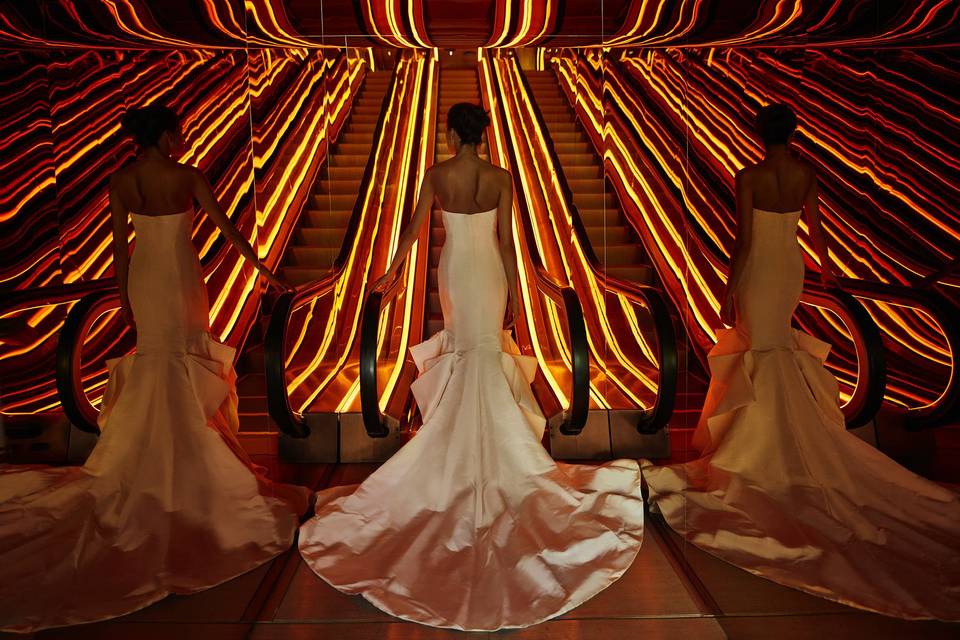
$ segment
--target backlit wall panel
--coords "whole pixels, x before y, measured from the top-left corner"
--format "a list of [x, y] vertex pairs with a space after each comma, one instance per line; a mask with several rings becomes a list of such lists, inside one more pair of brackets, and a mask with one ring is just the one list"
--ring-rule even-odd
[[[12, 299], [23, 291], [110, 279], [112, 262], [106, 186], [108, 175], [133, 158], [134, 147], [118, 130], [124, 108], [155, 101], [173, 104], [181, 114], [188, 148], [182, 161], [200, 167], [209, 176], [223, 205], [269, 265], [279, 263], [328, 150], [328, 139], [342, 126], [371, 56], [350, 57], [343, 43], [397, 47], [565, 46], [538, 57], [554, 67], [590, 135], [600, 141], [606, 169], [628, 185], [632, 220], [675, 303], [686, 315], [689, 338], [703, 353], [715, 340], [718, 302], [733, 236], [733, 173], [761, 153], [751, 127], [758, 106], [777, 99], [794, 105], [802, 122], [796, 148], [821, 171], [823, 209], [836, 267], [851, 277], [904, 284], [942, 265], [960, 252], [957, 48], [958, 3], [928, 0], [914, 2], [785, 0], [634, 0], [518, 2], [495, 0], [451, 4], [442, 0], [352, 3], [335, 0], [45, 0], [0, 2], [0, 292]], [[19, 322], [12, 338], [0, 343], [0, 411], [20, 413], [56, 408], [51, 360], [58, 330], [73, 300], [0, 312]], [[945, 342], [930, 317], [907, 308], [865, 300], [890, 349], [890, 400], [913, 407], [932, 400], [949, 374]], [[214, 333], [237, 346], [260, 316], [261, 283], [205, 217], [197, 217], [193, 238], [206, 265]], [[111, 313], [95, 325], [88, 340], [86, 382], [94, 397], [105, 380], [102, 359], [127, 349], [131, 340]], [[838, 345], [831, 362], [848, 391], [857, 378], [843, 324], [829, 314], [805, 308], [798, 316], [800, 326]], [[355, 328], [339, 319], [334, 352], [344, 353]], [[395, 151], [401, 167], [416, 155], [405, 133]], [[322, 388], [308, 375], [297, 390], [304, 402]], [[335, 309], [311, 305], [315, 324], [327, 326]], [[960, 293], [954, 278], [937, 293], [956, 304]], [[357, 395], [352, 381], [341, 405]], [[395, 170], [392, 179], [417, 173]], [[313, 357], [305, 345], [297, 358]]]
[[40, 286], [60, 277], [55, 173], [49, 103], [49, 87], [46, 69], [47, 54], [32, 52], [5, 52], [0, 58], [0, 170], [4, 178], [0, 192], [0, 252], [4, 257], [0, 270], [0, 291], [29, 286]]
[[[835, 269], [851, 277], [905, 285], [941, 265], [957, 252], [955, 199], [958, 130], [951, 88], [958, 86], [951, 72], [927, 77], [921, 72], [949, 66], [956, 54], [940, 51], [871, 52], [745, 49], [669, 49], [661, 51], [570, 52], [554, 57], [554, 65], [585, 122], [606, 133], [608, 168], [636, 184], [644, 202], [633, 224], [651, 229], [647, 243], [654, 253], [663, 253], [675, 299], [690, 303], [689, 331], [702, 350], [710, 347], [718, 321], [717, 310], [735, 227], [733, 181], [735, 170], [761, 157], [762, 150], [752, 129], [756, 108], [770, 101], [783, 101], [795, 106], [801, 122], [795, 147], [819, 169], [822, 193], [821, 202]], [[891, 376], [888, 398], [912, 407], [935, 400], [949, 376], [948, 355], [940, 328], [925, 314], [903, 307], [863, 300], [886, 337]], [[802, 327], [828, 340], [844, 342], [843, 329], [831, 315], [802, 310], [797, 319]], [[802, 233], [811, 271], [818, 269], [803, 228]], [[622, 151], [625, 139], [639, 154], [630, 157]]]
[[342, 46], [344, 37], [364, 39], [358, 46], [414, 47], [625, 46], [663, 47], [668, 46], [939, 46], [957, 40], [960, 6], [949, 0], [701, 0], [473, 0], [469, 2], [444, 0], [39, 0], [28, 2], [6, 0], [0, 3], [0, 41], [8, 46], [27, 47], [43, 46], [93, 48], [181, 48]]
[[[341, 124], [366, 64], [357, 58], [348, 61], [343, 50], [284, 50], [273, 51], [177, 50], [8, 53], [3, 59], [14, 81], [26, 91], [2, 116], [9, 164], [0, 187], [4, 208], [0, 216], [4, 229], [3, 287], [9, 290], [59, 286], [112, 277], [111, 228], [107, 195], [108, 175], [134, 158], [135, 145], [122, 134], [118, 124], [126, 108], [155, 102], [172, 105], [180, 114], [185, 141], [184, 163], [199, 167], [208, 176], [222, 206], [268, 264], [277, 264], [324, 157], [329, 126]], [[57, 406], [52, 377], [52, 354], [60, 324], [73, 300], [8, 314], [28, 327], [0, 346], [1, 403], [6, 413], [29, 413]], [[203, 215], [196, 217], [193, 237], [204, 265], [211, 303], [211, 329], [223, 340], [238, 347], [259, 313], [262, 282], [210, 221]], [[105, 382], [103, 359], [129, 348], [130, 339], [113, 312], [92, 328], [85, 353], [91, 365], [83, 371], [94, 397]]]

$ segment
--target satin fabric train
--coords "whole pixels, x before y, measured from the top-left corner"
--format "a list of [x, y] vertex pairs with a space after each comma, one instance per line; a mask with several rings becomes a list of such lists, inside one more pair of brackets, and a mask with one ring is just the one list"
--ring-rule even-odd
[[310, 494], [303, 488], [274, 483], [261, 474], [238, 443], [233, 349], [212, 339], [208, 331], [208, 302], [198, 259], [190, 239], [192, 210], [159, 217], [133, 215], [137, 241], [130, 264], [129, 291], [137, 327], [136, 354], [108, 361], [109, 379], [99, 420], [102, 435], [84, 466], [31, 469], [6, 466], [0, 476], [0, 628], [19, 632], [107, 619], [140, 609], [173, 593], [185, 594], [208, 588], [251, 570], [289, 548]]
[[837, 380], [823, 367], [829, 345], [789, 326], [802, 290], [804, 269], [796, 234], [800, 211], [784, 214], [754, 210], [751, 247], [737, 294], [737, 328], [719, 331], [719, 341], [709, 355], [711, 379], [705, 406], [693, 440], [702, 457], [689, 463], [660, 467], [642, 461], [651, 506], [659, 510], [673, 529], [700, 548], [761, 577], [848, 605], [902, 618], [960, 619], [960, 501], [957, 494], [910, 472], [846, 430], [838, 402]]
[[496, 239], [496, 210], [475, 214], [441, 213], [447, 233], [438, 273], [445, 328], [410, 350], [420, 374], [411, 387], [424, 421], [416, 435], [362, 484], [319, 493], [316, 516], [302, 526], [299, 547], [306, 562], [323, 579], [346, 594], [360, 594], [381, 609], [397, 617], [432, 626], [485, 631], [530, 625], [569, 611], [617, 580], [633, 561], [642, 542], [643, 514], [638, 463], [628, 459], [596, 466], [556, 464], [540, 443], [546, 423], [529, 387], [538, 366], [534, 357], [524, 356], [501, 325], [507, 299], [507, 285]]

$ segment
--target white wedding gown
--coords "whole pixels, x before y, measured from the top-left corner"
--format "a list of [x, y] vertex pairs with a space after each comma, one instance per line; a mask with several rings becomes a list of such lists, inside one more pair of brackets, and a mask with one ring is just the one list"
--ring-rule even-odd
[[130, 265], [128, 290], [137, 328], [136, 354], [108, 361], [110, 376], [98, 422], [101, 432], [97, 445], [83, 466], [36, 468], [0, 465], [0, 629], [22, 632], [107, 619], [138, 610], [173, 593], [186, 594], [212, 587], [265, 563], [291, 546], [300, 515], [308, 508], [308, 489], [271, 482], [251, 461], [237, 440], [237, 399], [232, 348], [214, 340], [209, 334], [207, 293], [191, 236], [193, 208], [180, 213], [160, 216], [132, 215], [137, 240]]
[[651, 504], [658, 508], [672, 528], [696, 546], [764, 578], [845, 604], [903, 618], [960, 619], [960, 495], [912, 473], [847, 431], [838, 404], [838, 383], [822, 364], [830, 346], [790, 325], [803, 288], [804, 266], [796, 234], [801, 211], [778, 213], [755, 209], [749, 254], [737, 294], [737, 327], [719, 332], [719, 342], [709, 354], [711, 383], [693, 442], [703, 457], [687, 463], [669, 466], [642, 465]]
[[643, 537], [643, 511], [638, 463], [625, 459], [597, 466], [556, 464], [540, 443], [546, 423], [529, 387], [538, 366], [534, 357], [524, 356], [501, 325], [507, 300], [507, 283], [498, 247], [495, 210], [474, 214], [442, 213], [447, 236], [439, 264], [439, 284], [445, 328], [410, 350], [421, 374], [411, 387], [423, 417], [423, 426], [406, 445], [359, 486], [335, 488], [318, 494], [317, 515], [302, 526], [299, 545], [304, 559], [319, 576], [344, 593], [361, 594], [379, 608], [395, 616], [433, 626], [486, 631], [531, 625], [570, 610], [616, 581], [635, 559]]

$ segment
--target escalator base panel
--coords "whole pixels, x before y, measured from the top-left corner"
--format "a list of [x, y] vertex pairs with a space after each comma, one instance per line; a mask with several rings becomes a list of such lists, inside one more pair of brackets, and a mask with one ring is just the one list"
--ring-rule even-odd
[[310, 430], [310, 435], [305, 438], [297, 438], [281, 435], [278, 447], [280, 458], [287, 462], [300, 463], [329, 463], [382, 462], [386, 460], [396, 452], [404, 442], [395, 423], [389, 424], [390, 432], [385, 438], [371, 438], [365, 432], [361, 413], [304, 413], [304, 420]]
[[383, 462], [390, 458], [405, 443], [399, 431], [399, 424], [391, 421], [389, 425], [389, 434], [382, 438], [372, 438], [368, 436], [363, 424], [362, 413], [341, 413], [339, 422], [340, 430], [340, 462], [348, 463], [355, 462]]
[[[305, 438], [280, 437], [278, 446], [281, 459], [295, 463], [354, 463], [383, 462], [392, 456], [407, 440], [399, 430], [399, 425], [391, 420], [389, 435], [383, 438], [371, 438], [365, 432], [361, 413], [311, 413], [303, 415], [311, 434]], [[549, 419], [547, 428], [549, 436], [551, 455], [558, 460], [607, 460], [621, 458], [667, 458], [670, 454], [669, 434], [666, 429], [654, 434], [639, 434], [635, 427], [643, 412], [636, 410], [591, 410], [581, 434], [575, 436], [563, 435], [559, 429], [564, 416], [559, 414]]]
[[664, 458], [670, 455], [669, 435], [665, 429], [655, 434], [641, 434], [637, 432], [636, 425], [644, 412], [637, 410], [609, 410], [597, 409], [589, 411], [585, 426], [579, 435], [572, 436], [561, 434], [559, 427], [564, 416], [558, 415], [550, 419], [548, 423], [551, 455], [558, 460], [606, 460], [622, 458], [634, 459], [641, 458]]
[[589, 410], [585, 424], [580, 434], [574, 436], [562, 434], [559, 427], [564, 417], [560, 415], [552, 417], [548, 422], [551, 455], [557, 460], [606, 460], [611, 459], [611, 445], [608, 410]]
[[612, 458], [669, 458], [671, 450], [669, 436], [666, 427], [653, 434], [639, 434], [636, 427], [644, 412], [636, 410], [610, 410], [609, 414]]

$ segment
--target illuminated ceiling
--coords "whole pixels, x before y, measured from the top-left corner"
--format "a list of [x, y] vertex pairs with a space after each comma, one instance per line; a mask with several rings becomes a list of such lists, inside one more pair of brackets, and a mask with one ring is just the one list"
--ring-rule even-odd
[[916, 0], [909, 2], [874, 0], [547, 0], [69, 0], [0, 0], [0, 48], [187, 48], [362, 46], [437, 47], [459, 48], [537, 46], [779, 46], [956, 46], [960, 3], [947, 0]]

